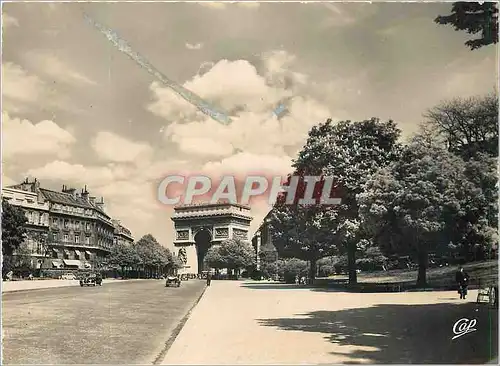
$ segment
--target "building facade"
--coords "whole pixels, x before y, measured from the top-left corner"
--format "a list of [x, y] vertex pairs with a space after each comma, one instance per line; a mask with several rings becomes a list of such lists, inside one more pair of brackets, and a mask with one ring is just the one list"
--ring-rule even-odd
[[270, 219], [272, 212], [271, 210], [264, 218], [262, 223], [258, 229], [257, 229], [252, 238], [252, 245], [255, 251], [257, 266], [257, 270], [260, 270], [261, 253], [266, 252], [273, 253], [276, 257], [276, 261], [278, 258], [278, 254], [272, 240], [272, 232], [270, 224]]
[[123, 226], [119, 220], [112, 220], [114, 226], [114, 230], [113, 241], [116, 246], [117, 244], [124, 245], [129, 245], [133, 244], [134, 240], [134, 239], [130, 230]]
[[250, 224], [253, 218], [250, 213], [250, 207], [244, 205], [224, 203], [218, 203], [216, 204], [196, 204], [179, 206], [174, 208], [174, 213], [171, 218], [174, 223], [175, 235], [174, 246], [179, 249], [178, 256], [184, 259], [184, 267], [183, 271], [186, 273], [201, 273], [207, 269], [204, 263], [204, 258], [209, 248], [215, 245], [219, 245], [225, 240], [232, 238], [237, 238], [246, 241], [250, 241], [249, 234], [249, 230]]
[[40, 188], [40, 183], [36, 178], [32, 181], [27, 179], [23, 182], [3, 189], [2, 194], [11, 204], [20, 206], [24, 209], [28, 219], [28, 244], [33, 250], [33, 257], [36, 262], [35, 269], [93, 269], [102, 268], [105, 263], [105, 259], [112, 249], [115, 235], [115, 225], [110, 216], [105, 212], [103, 198], [98, 199], [89, 194], [86, 187], [79, 192], [75, 189], [64, 186], [61, 192]]

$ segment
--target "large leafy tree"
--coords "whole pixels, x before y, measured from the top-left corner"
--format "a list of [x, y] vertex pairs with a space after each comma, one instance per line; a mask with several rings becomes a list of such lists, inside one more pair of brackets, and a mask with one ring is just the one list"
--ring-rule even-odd
[[398, 158], [401, 148], [398, 142], [400, 131], [393, 121], [382, 122], [376, 118], [358, 122], [342, 121], [335, 124], [330, 120], [312, 128], [306, 143], [293, 165], [298, 175], [320, 175], [332, 177], [338, 186], [336, 195], [342, 199], [341, 205], [335, 206], [316, 205], [304, 206], [283, 204], [279, 199], [273, 210], [271, 225], [274, 229], [273, 243], [286, 254], [310, 261], [311, 265], [310, 276], [314, 278], [317, 259], [340, 252], [347, 252], [349, 264], [349, 283], [356, 283], [357, 279], [355, 262], [356, 246], [364, 236], [358, 217], [358, 205], [355, 196], [362, 192], [364, 184], [370, 176], [376, 172], [378, 168], [386, 166]]
[[150, 277], [160, 274], [157, 272], [164, 272], [172, 266], [173, 259], [170, 251], [159, 243], [154, 236], [150, 234], [146, 234], [138, 241], [133, 246], [134, 250], [136, 251], [140, 259], [140, 263], [145, 271], [147, 276]]
[[27, 233], [26, 225], [27, 219], [22, 208], [12, 205], [5, 200], [2, 200], [2, 221], [1, 225], [2, 229], [2, 254], [5, 256], [12, 256], [13, 252], [23, 243], [26, 237]]
[[462, 240], [455, 224], [475, 208], [471, 207], [482, 193], [467, 179], [463, 160], [437, 145], [415, 138], [405, 149], [400, 159], [388, 168], [382, 169], [367, 182], [364, 192], [358, 195], [361, 217], [366, 228], [370, 230], [375, 242], [389, 252], [414, 255], [417, 259], [419, 267], [417, 282], [419, 286], [427, 286], [426, 273], [429, 252], [435, 250], [439, 243]]
[[121, 243], [120, 244], [114, 245], [108, 258], [109, 264], [120, 267], [122, 274], [125, 274], [127, 268], [131, 268], [136, 269], [141, 262], [141, 259], [134, 246]]
[[455, 30], [465, 31], [470, 34], [477, 35], [480, 37], [465, 42], [465, 45], [474, 50], [487, 45], [498, 43], [498, 9], [495, 2], [456, 2], [452, 4], [451, 14], [444, 16], [439, 16], [435, 19], [435, 23], [454, 26]]
[[238, 270], [243, 268], [248, 269], [256, 265], [255, 251], [250, 243], [236, 238], [232, 238], [224, 241], [219, 245], [210, 247], [205, 256], [204, 261], [207, 265], [218, 270], [219, 269], [226, 268], [230, 270]]
[[458, 98], [443, 102], [429, 110], [425, 115], [426, 119], [425, 126], [430, 134], [441, 139], [450, 151], [460, 156], [466, 160], [476, 157], [479, 154], [486, 154], [490, 156], [498, 156], [498, 96], [494, 93], [486, 95], [467, 98]]
[[225, 263], [223, 258], [220, 252], [220, 247], [218, 246], [213, 246], [208, 249], [208, 250], [204, 258], [204, 262], [211, 268], [220, 269], [225, 267]]

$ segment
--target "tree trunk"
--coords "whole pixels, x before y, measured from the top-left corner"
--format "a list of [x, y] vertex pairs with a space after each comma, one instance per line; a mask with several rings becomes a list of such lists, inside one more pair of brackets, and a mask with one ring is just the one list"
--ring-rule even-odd
[[317, 265], [317, 259], [315, 258], [310, 260], [309, 277], [309, 284], [313, 284], [316, 277]]
[[418, 258], [418, 268], [417, 287], [427, 287], [426, 270], [427, 270], [428, 262], [428, 253], [427, 248], [424, 247], [419, 249]]
[[347, 248], [348, 266], [349, 284], [352, 285], [357, 283], [356, 261], [356, 243], [354, 242], [350, 242]]

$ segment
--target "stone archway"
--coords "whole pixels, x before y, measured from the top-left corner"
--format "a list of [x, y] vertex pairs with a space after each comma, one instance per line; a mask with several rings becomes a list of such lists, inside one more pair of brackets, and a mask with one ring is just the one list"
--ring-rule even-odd
[[203, 228], [196, 233], [194, 237], [195, 244], [197, 256], [198, 269], [198, 273], [202, 273], [202, 271], [206, 271], [208, 269], [204, 261], [207, 252], [211, 245], [212, 240], [212, 236], [209, 230]]

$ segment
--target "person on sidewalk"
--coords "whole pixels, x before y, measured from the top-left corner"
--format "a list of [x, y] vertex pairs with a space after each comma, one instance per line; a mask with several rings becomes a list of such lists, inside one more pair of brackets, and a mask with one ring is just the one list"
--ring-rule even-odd
[[468, 288], [469, 276], [464, 270], [462, 266], [460, 266], [458, 272], [457, 270], [455, 278], [458, 285], [458, 291], [460, 295], [460, 299], [466, 299], [467, 293]]
[[207, 286], [210, 286], [211, 284], [212, 276], [209, 272], [207, 275]]

